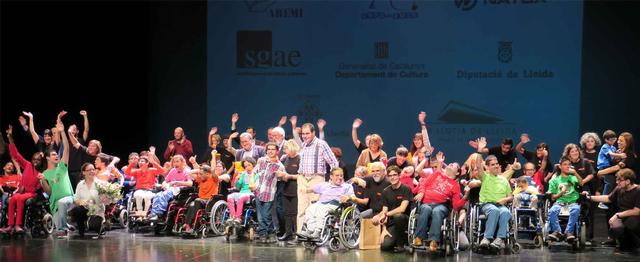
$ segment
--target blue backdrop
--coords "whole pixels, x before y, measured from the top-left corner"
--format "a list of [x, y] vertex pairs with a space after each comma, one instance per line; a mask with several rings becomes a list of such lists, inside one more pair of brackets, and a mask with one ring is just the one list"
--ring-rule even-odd
[[[362, 141], [366, 133], [379, 133], [385, 141], [384, 149], [392, 156], [399, 143], [409, 147], [413, 133], [418, 132], [417, 115], [419, 111], [426, 111], [432, 143], [436, 149], [445, 152], [450, 160], [462, 161], [470, 151], [467, 140], [481, 136], [487, 137], [490, 145], [497, 145], [502, 137], [512, 137], [517, 144], [521, 132], [529, 133], [533, 141], [526, 147], [533, 150], [536, 143], [544, 141], [551, 145], [552, 160], [556, 161], [564, 144], [577, 141], [579, 124], [580, 80], [582, 36], [582, 1], [545, 2], [534, 0], [504, 1], [486, 0], [416, 1], [260, 1], [211, 1], [208, 6], [208, 71], [207, 118], [209, 126], [216, 126], [226, 133], [232, 112], [240, 113], [239, 129], [243, 130], [248, 125], [256, 127], [259, 139], [265, 140], [267, 127], [276, 125], [280, 115], [298, 115], [299, 124], [323, 118], [327, 120], [327, 140], [330, 145], [342, 147], [346, 162], [354, 162], [357, 157], [350, 138], [351, 123], [356, 116], [365, 122], [358, 132]], [[285, 129], [289, 135], [290, 128], [288, 124]]]

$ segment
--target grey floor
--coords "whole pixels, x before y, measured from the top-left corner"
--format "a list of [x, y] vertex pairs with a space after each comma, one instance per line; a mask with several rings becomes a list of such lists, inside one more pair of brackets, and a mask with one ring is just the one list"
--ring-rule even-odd
[[247, 243], [247, 241], [226, 243], [222, 237], [215, 237], [204, 239], [184, 239], [168, 236], [157, 237], [152, 234], [130, 234], [123, 230], [115, 230], [107, 233], [104, 239], [94, 240], [90, 238], [52, 239], [6, 238], [0, 240], [0, 261], [103, 261], [268, 261], [364, 261], [368, 262], [391, 261], [445, 260], [450, 261], [502, 260], [515, 261], [611, 261], [637, 261], [639, 257], [629, 254], [616, 254], [612, 248], [597, 247], [578, 252], [571, 252], [568, 246], [558, 245], [543, 249], [523, 249], [520, 254], [492, 256], [474, 254], [468, 251], [459, 253], [451, 257], [443, 258], [430, 256], [424, 253], [383, 253], [378, 250], [330, 252], [325, 248], [319, 248], [314, 251], [306, 250], [301, 247], [286, 247], [281, 244], [264, 245]]

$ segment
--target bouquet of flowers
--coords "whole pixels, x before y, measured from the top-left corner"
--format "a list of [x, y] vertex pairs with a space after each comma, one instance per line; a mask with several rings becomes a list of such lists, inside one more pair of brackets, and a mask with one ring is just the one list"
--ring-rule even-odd
[[121, 185], [113, 183], [96, 183], [97, 187], [96, 188], [98, 192], [100, 199], [101, 202], [106, 205], [113, 203], [117, 203], [121, 198]]

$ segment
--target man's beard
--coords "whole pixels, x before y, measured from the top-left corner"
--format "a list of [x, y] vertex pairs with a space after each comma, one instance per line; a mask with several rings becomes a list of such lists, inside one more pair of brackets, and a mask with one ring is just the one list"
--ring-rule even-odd
[[377, 183], [381, 182], [382, 180], [382, 176], [373, 176], [374, 181]]

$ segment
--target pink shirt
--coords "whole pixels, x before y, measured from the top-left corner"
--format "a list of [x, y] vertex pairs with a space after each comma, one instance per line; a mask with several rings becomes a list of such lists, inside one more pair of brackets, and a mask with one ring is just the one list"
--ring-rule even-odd
[[179, 181], [190, 181], [191, 179], [192, 178], [188, 175], [189, 169], [186, 167], [182, 169], [174, 168], [172, 168], [165, 178], [165, 182], [170, 183], [168, 182]]

